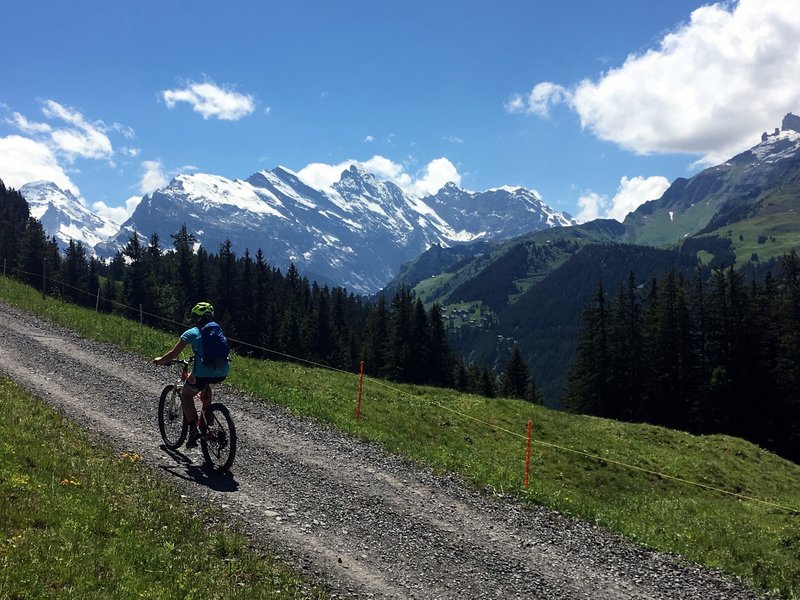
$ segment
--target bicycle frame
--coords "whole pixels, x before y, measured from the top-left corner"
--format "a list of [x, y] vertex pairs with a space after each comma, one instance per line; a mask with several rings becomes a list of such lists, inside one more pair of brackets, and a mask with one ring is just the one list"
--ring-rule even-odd
[[[200, 423], [202, 432], [208, 425], [205, 414], [205, 408], [211, 404], [207, 395], [201, 391], [196, 393], [193, 397], [193, 402], [195, 402], [195, 409], [198, 415], [199, 425]], [[188, 380], [190, 375], [189, 366], [193, 361], [190, 359], [183, 359], [174, 361], [183, 365], [178, 381], [175, 385], [178, 394], [181, 394], [184, 386]], [[198, 399], [200, 403], [199, 411], [197, 404]]]

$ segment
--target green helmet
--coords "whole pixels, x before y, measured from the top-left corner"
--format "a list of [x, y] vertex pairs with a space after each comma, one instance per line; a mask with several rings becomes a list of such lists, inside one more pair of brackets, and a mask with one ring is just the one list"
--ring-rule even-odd
[[192, 308], [191, 313], [192, 317], [214, 316], [214, 308], [210, 303], [206, 302], [199, 302]]

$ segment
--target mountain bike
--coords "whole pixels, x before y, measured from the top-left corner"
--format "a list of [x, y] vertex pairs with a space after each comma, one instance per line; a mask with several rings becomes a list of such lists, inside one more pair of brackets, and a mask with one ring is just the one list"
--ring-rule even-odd
[[[198, 411], [201, 450], [207, 464], [215, 471], [226, 472], [234, 462], [237, 446], [237, 438], [234, 424], [229, 411], [222, 403], [217, 402], [209, 403], [202, 398], [202, 394], [198, 393], [193, 400]], [[160, 433], [166, 447], [174, 451], [181, 446], [187, 437], [188, 423], [184, 416], [181, 399], [181, 391], [189, 376], [189, 367], [192, 363], [191, 359], [172, 361], [182, 365], [180, 378], [176, 383], [165, 386], [161, 394], [158, 410], [158, 420]]]

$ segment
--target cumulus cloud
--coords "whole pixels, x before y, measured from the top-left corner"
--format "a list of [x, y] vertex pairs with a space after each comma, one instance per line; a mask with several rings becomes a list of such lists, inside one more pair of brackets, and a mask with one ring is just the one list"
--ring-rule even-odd
[[607, 208], [608, 204], [608, 198], [594, 192], [589, 192], [580, 196], [577, 203], [579, 211], [575, 218], [579, 223], [590, 221], [601, 217], [601, 212]]
[[438, 158], [432, 161], [419, 171], [413, 174], [408, 173], [404, 165], [381, 156], [376, 155], [366, 161], [349, 160], [333, 165], [322, 163], [313, 163], [306, 166], [297, 173], [298, 177], [306, 184], [319, 189], [328, 189], [340, 179], [342, 172], [355, 165], [371, 173], [383, 181], [391, 181], [407, 193], [418, 196], [436, 193], [442, 186], [451, 181], [458, 185], [461, 181], [461, 177], [454, 165], [447, 158]]
[[54, 182], [62, 189], [71, 191], [76, 197], [80, 197], [80, 191], [60, 165], [52, 150], [48, 145], [22, 136], [12, 135], [0, 139], [0, 177], [6, 186], [18, 188], [27, 183], [40, 180], [46, 180]]
[[660, 153], [689, 153], [699, 155], [701, 164], [716, 164], [758, 142], [760, 133], [777, 125], [784, 114], [800, 108], [800, 12], [793, 0], [741, 0], [704, 6], [693, 11], [689, 21], [663, 37], [657, 47], [628, 57], [623, 64], [604, 73], [596, 81], [584, 80], [568, 90], [553, 82], [538, 83], [528, 97], [514, 96], [505, 106], [511, 112], [525, 112], [545, 116], [554, 102], [565, 102], [578, 113], [582, 125], [601, 139], [610, 141], [639, 154]]
[[95, 213], [119, 223], [125, 222], [131, 215], [140, 202], [142, 197], [134, 196], [127, 199], [124, 206], [119, 206], [113, 207], [108, 205], [102, 201], [97, 201], [92, 204], [92, 209]]
[[666, 178], [661, 176], [642, 177], [637, 176], [632, 178], [622, 177], [615, 196], [609, 200], [607, 196], [589, 192], [581, 196], [578, 200], [579, 211], [576, 220], [581, 223], [600, 218], [609, 218], [622, 222], [628, 214], [647, 201], [660, 198], [670, 184]]
[[550, 107], [560, 103], [569, 101], [571, 98], [571, 93], [563, 86], [550, 82], [543, 82], [535, 85], [526, 98], [518, 94], [513, 95], [509, 101], [505, 105], [506, 110], [511, 113], [519, 113], [523, 112], [535, 114], [543, 118], [549, 117]]
[[143, 174], [139, 184], [139, 189], [142, 194], [149, 194], [165, 186], [170, 182], [164, 172], [162, 163], [159, 161], [151, 160], [142, 162]]
[[184, 89], [163, 90], [161, 94], [168, 108], [172, 109], [180, 102], [186, 102], [206, 120], [212, 117], [222, 120], [238, 120], [251, 114], [255, 111], [255, 100], [253, 96], [238, 93], [226, 86], [220, 86], [210, 81], [199, 83], [189, 81]]
[[455, 166], [447, 158], [437, 158], [427, 164], [424, 168], [419, 178], [414, 181], [412, 186], [417, 195], [421, 196], [434, 194], [440, 190], [446, 183], [452, 182], [460, 186], [461, 178]]

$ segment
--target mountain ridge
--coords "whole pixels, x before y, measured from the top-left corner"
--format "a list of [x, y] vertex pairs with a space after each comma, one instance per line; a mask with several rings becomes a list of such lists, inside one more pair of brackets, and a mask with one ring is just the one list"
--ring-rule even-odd
[[[434, 245], [451, 246], [481, 239], [505, 239], [525, 231], [575, 224], [574, 219], [545, 205], [536, 192], [522, 188], [495, 188], [482, 192], [470, 192], [449, 183], [435, 194], [422, 197], [409, 194], [391, 181], [384, 181], [355, 164], [342, 172], [339, 180], [323, 190], [304, 183], [295, 173], [284, 167], [258, 171], [246, 179], [228, 179], [218, 175], [199, 173], [178, 175], [165, 186], [143, 197], [131, 216], [105, 241], [87, 236], [77, 238], [103, 259], [113, 256], [135, 232], [146, 241], [154, 232], [164, 241], [184, 226], [209, 252], [215, 252], [221, 243], [230, 238], [236, 253], [261, 249], [268, 263], [283, 269], [293, 263], [306, 275], [321, 284], [342, 285], [358, 293], [371, 294], [381, 289], [398, 273], [400, 266]], [[458, 202], [468, 202], [468, 207], [459, 206]]]

